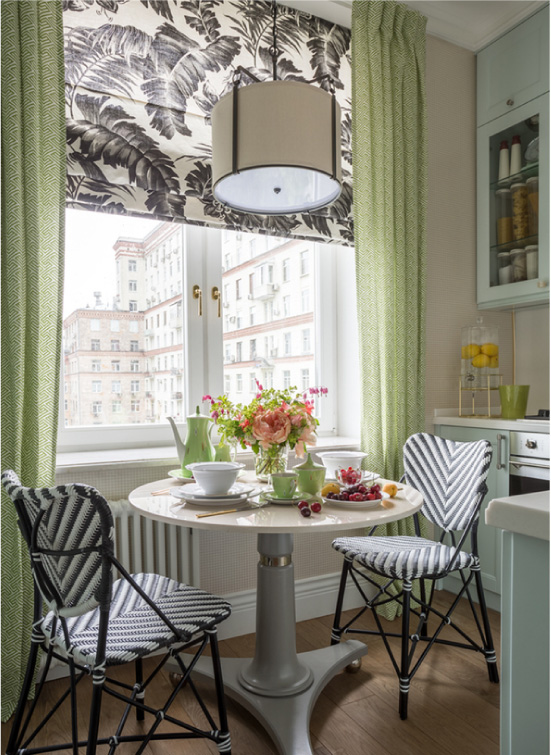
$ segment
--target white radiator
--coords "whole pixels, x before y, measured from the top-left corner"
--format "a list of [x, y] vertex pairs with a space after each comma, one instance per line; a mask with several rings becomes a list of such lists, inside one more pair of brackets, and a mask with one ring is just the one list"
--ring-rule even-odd
[[127, 500], [108, 501], [113, 514], [115, 527], [115, 555], [129, 573], [148, 572], [161, 574], [183, 583], [193, 584], [192, 534], [191, 529], [155, 521], [141, 516], [132, 508]]

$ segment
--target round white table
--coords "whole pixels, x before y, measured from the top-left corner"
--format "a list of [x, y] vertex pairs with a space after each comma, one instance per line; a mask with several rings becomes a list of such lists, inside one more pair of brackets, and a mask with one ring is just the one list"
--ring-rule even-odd
[[[246, 530], [257, 535], [257, 549], [260, 555], [257, 571], [256, 631], [255, 656], [251, 659], [223, 658], [222, 665], [226, 693], [253, 714], [265, 728], [283, 755], [312, 755], [309, 733], [309, 720], [315, 702], [323, 688], [336, 673], [367, 652], [367, 645], [357, 640], [350, 640], [318, 650], [297, 654], [294, 579], [294, 567], [292, 562], [293, 540], [294, 533], [322, 531], [340, 532], [392, 522], [409, 516], [422, 508], [423, 498], [417, 490], [403, 484], [397, 497], [387, 502], [389, 509], [379, 505], [375, 508], [347, 508], [333, 504], [324, 504], [322, 512], [307, 518], [301, 516], [296, 505], [271, 504], [261, 508], [244, 509], [234, 513], [198, 518], [197, 514], [212, 511], [212, 507], [190, 506], [170, 494], [153, 496], [154, 491], [181, 486], [179, 482], [170, 479], [144, 485], [134, 490], [129, 497], [131, 505], [145, 517], [186, 527], [233, 532]], [[210, 677], [209, 666], [198, 661], [197, 671]], [[232, 509], [231, 503], [223, 503], [219, 509]]]

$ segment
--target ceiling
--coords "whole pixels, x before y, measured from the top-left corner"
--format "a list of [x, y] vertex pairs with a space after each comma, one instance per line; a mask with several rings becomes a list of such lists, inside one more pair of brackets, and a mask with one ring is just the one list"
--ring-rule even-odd
[[[482, 48], [546, 4], [546, 0], [405, 0], [405, 4], [427, 16], [427, 33], [439, 37], [476, 53]], [[283, 4], [312, 14], [350, 28], [352, 0], [277, 0]]]

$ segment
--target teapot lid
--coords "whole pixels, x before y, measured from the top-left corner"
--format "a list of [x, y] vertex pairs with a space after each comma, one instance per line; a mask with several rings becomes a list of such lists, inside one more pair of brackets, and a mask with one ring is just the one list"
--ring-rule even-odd
[[207, 419], [212, 421], [212, 417], [208, 415], [200, 414], [200, 410], [198, 405], [196, 408], [196, 413], [192, 414], [187, 417], [187, 420], [196, 419]]
[[300, 464], [293, 467], [294, 470], [306, 470], [325, 469], [324, 465], [316, 464], [312, 459], [310, 453], [307, 454], [306, 460]]

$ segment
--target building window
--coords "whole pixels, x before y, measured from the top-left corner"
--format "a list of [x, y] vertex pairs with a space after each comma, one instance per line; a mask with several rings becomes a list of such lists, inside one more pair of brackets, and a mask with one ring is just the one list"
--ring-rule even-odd
[[283, 297], [283, 316], [285, 317], [289, 317], [291, 313], [290, 308], [290, 297], [291, 296], [287, 295]]
[[118, 320], [111, 320], [110, 323], [110, 330], [113, 332], [119, 332], [120, 330], [120, 321]]
[[131, 340], [130, 343], [130, 350], [131, 352], [135, 352], [139, 351], [139, 342], [136, 340]]
[[99, 331], [100, 329], [100, 320], [98, 319], [91, 319], [90, 322], [90, 330], [93, 331]]
[[101, 372], [101, 362], [98, 360], [92, 360], [91, 369], [92, 367], [92, 372]]
[[133, 259], [129, 259], [128, 262], [128, 271], [131, 272], [136, 272], [137, 270], [137, 260]]
[[99, 380], [96, 380], [92, 381], [92, 392], [97, 393], [101, 393], [102, 391], [102, 382]]
[[255, 277], [254, 273], [250, 273], [249, 276], [249, 297], [253, 299], [254, 291], [254, 283]]
[[135, 292], [136, 290], [137, 292], [137, 280], [132, 279], [128, 281], [129, 285], [129, 291]]
[[310, 384], [310, 370], [308, 369], [302, 369], [301, 372], [301, 391], [305, 391], [309, 388]]
[[243, 381], [242, 374], [237, 372], [236, 377], [236, 392], [241, 393], [243, 389]]
[[139, 372], [139, 361], [137, 360], [131, 360], [130, 363], [130, 372]]
[[138, 321], [132, 320], [129, 324], [129, 332], [133, 332], [135, 333], [139, 331], [139, 325]]
[[236, 291], [236, 298], [237, 300], [241, 299], [242, 295], [241, 289], [242, 279], [236, 279], [235, 283]]
[[249, 325], [251, 326], [255, 324], [255, 307], [251, 307], [249, 310]]
[[111, 340], [111, 351], [120, 351], [120, 341], [118, 340]]
[[111, 364], [111, 368], [113, 372], [120, 372], [120, 361], [112, 361]]
[[242, 359], [242, 342], [237, 342], [236, 345], [236, 361], [241, 363]]
[[226, 374], [224, 376], [224, 387], [225, 393], [229, 393], [231, 389], [231, 379], [230, 375]]
[[303, 276], [307, 275], [309, 272], [309, 251], [305, 250], [300, 253], [300, 275]]
[[291, 375], [290, 370], [284, 370], [283, 373], [283, 389], [287, 389], [291, 387]]
[[138, 380], [132, 380], [131, 383], [131, 393], [138, 393], [140, 389], [140, 381]]
[[94, 351], [99, 351], [100, 349], [100, 340], [98, 339], [92, 339], [91, 342], [91, 350]]
[[256, 339], [251, 339], [250, 342], [250, 360], [254, 360], [257, 356], [257, 352]]
[[285, 356], [287, 356], [291, 355], [291, 334], [292, 333], [288, 332], [284, 334], [284, 352]]
[[112, 393], [116, 393], [117, 394], [122, 393], [121, 385], [121, 381], [116, 380], [118, 381], [112, 381], [111, 386]]
[[301, 309], [302, 313], [306, 313], [306, 312], [310, 311], [310, 293], [309, 289], [303, 289], [301, 292]]
[[282, 267], [282, 276], [283, 282], [288, 282], [290, 279], [290, 258], [287, 258], [283, 260]]
[[129, 303], [129, 311], [133, 312], [138, 311], [138, 305], [137, 301], [133, 300], [130, 300]]
[[256, 377], [255, 373], [251, 373], [250, 376], [250, 387], [249, 389], [251, 393], [257, 393]]
[[134, 413], [138, 413], [140, 410], [140, 400], [131, 400], [131, 412]]
[[122, 403], [120, 400], [116, 400], [112, 402], [112, 412], [113, 414], [117, 414], [122, 413]]
[[102, 414], [102, 402], [98, 401], [96, 401], [92, 403], [92, 413], [94, 416], [98, 416]]
[[302, 349], [303, 353], [309, 353], [311, 349], [310, 340], [310, 329], [306, 329], [302, 331]]

